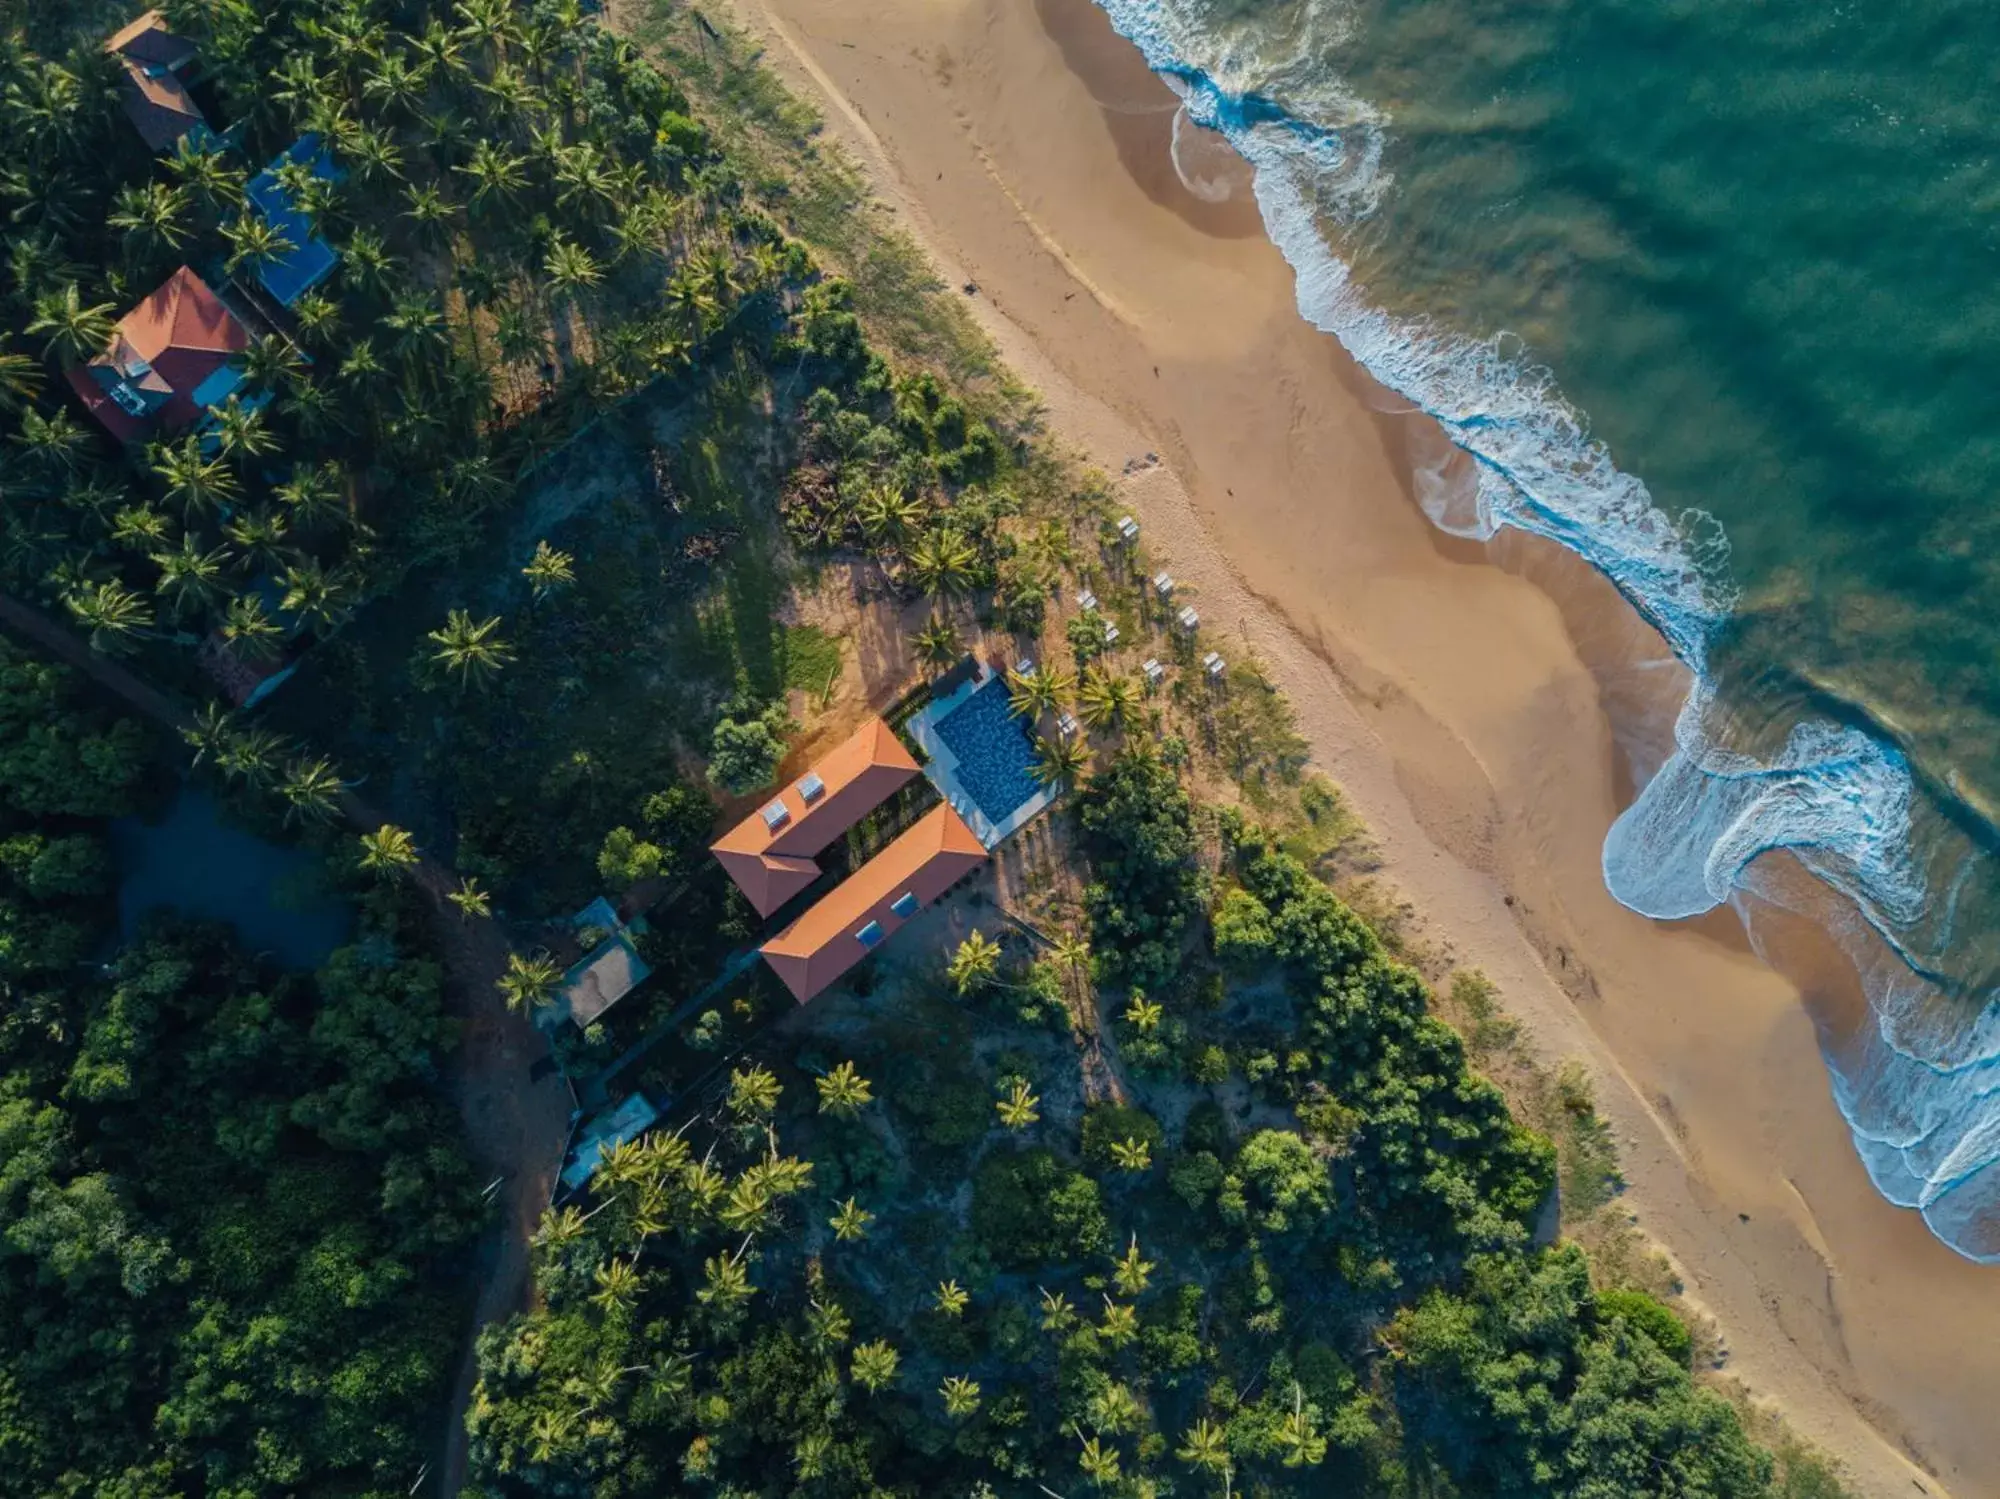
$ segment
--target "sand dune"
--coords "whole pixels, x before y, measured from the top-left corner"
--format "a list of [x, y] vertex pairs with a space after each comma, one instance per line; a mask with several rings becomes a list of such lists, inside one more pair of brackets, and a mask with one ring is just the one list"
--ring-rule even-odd
[[1228, 155], [1184, 128], [1175, 170], [1175, 101], [1086, 0], [739, 0], [742, 18], [875, 174], [878, 190], [954, 281], [976, 281], [978, 312], [1017, 370], [1045, 394], [1058, 432], [1120, 480], [1203, 616], [1260, 654], [1295, 701], [1321, 767], [1341, 783], [1383, 846], [1388, 870], [1461, 962], [1486, 968], [1549, 1055], [1585, 1057], [1623, 1142], [1631, 1207], [1726, 1333], [1730, 1368], [1848, 1466], [1863, 1493], [2000, 1495], [2000, 1444], [1987, 1406], [2000, 1383], [2000, 1272], [1965, 1263], [1871, 1189], [1831, 1101], [1814, 1030], [1852, 1012], [1851, 978], [1806, 928], [1774, 917], [1759, 930], [1790, 978], [1755, 957], [1732, 915], [1669, 928], [1633, 917], [1605, 894], [1599, 864], [1603, 835], [1630, 790], [1625, 749], [1657, 737], [1679, 699], [1680, 671], [1605, 582], [1553, 548], [1513, 538], [1479, 549], [1439, 536], [1412, 502], [1415, 485], [1464, 479], [1436, 427], [1407, 413], [1294, 313], [1289, 270], [1267, 242]]

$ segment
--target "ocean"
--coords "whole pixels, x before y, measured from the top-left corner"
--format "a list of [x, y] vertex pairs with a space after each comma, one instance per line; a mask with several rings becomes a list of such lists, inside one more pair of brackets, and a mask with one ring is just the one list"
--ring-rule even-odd
[[2000, 841], [2000, 114], [2000, 8], [1948, 0], [1876, 5], [1788, 0], [1098, 0], [1198, 123], [1223, 133], [1252, 165], [1266, 229], [1296, 272], [1299, 309], [1474, 456], [1477, 481], [1421, 496], [1438, 526], [1470, 538], [1517, 527], [1568, 547], [1602, 571], [1667, 640], [1696, 683], [1669, 736], [1632, 750], [1638, 797], [1606, 837], [1603, 869], [1610, 892], [1637, 912], [1672, 920], [1733, 903], [1750, 919], [1763, 901], [1809, 913], [1848, 949], [1869, 995], [1866, 1021], [1823, 1040], [1833, 1091], [1876, 1186], [1968, 1258], [2000, 1262]]

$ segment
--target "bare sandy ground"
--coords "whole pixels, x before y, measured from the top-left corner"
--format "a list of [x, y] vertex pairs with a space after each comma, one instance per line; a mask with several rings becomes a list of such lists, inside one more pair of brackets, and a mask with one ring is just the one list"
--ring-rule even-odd
[[[1563, 555], [1516, 539], [1479, 549], [1441, 539], [1411, 501], [1415, 484], [1452, 480], [1454, 459], [1433, 424], [1407, 414], [1294, 312], [1289, 269], [1266, 241], [1245, 192], [1211, 202], [1185, 187], [1169, 154], [1175, 103], [1087, 0], [737, 0], [742, 20], [770, 40], [770, 56], [871, 170], [883, 211], [927, 245], [951, 282], [976, 282], [973, 306], [1016, 370], [1045, 395], [1053, 428], [1109, 472], [1226, 650], [1255, 651], [1294, 700], [1320, 765], [1341, 784], [1381, 844], [1389, 873], [1461, 963], [1485, 968], [1549, 1055], [1584, 1057], [1623, 1142], [1630, 1206], [1725, 1332], [1732, 1371], [1846, 1465], [1862, 1493], [2000, 1495], [2000, 1441], [1989, 1403], [2000, 1382], [2000, 1272], [1966, 1263], [1872, 1191], [1832, 1104], [1814, 1028], [1852, 1014], [1851, 980], [1808, 932], [1780, 931], [1789, 979], [1753, 957], [1733, 916], [1668, 927], [1633, 917], [1604, 892], [1599, 863], [1603, 834], [1630, 790], [1614, 734], [1654, 732], [1677, 701], [1678, 671], [1606, 584]], [[1212, 193], [1232, 183], [1226, 155], [1184, 136], [1183, 159]]]

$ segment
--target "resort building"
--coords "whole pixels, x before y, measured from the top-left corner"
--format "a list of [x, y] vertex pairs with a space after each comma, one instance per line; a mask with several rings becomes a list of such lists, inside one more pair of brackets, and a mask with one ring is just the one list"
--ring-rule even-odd
[[884, 721], [874, 717], [779, 794], [712, 845], [712, 851], [761, 916], [769, 916], [812, 884], [822, 873], [816, 857], [920, 772], [915, 760]]
[[580, 1030], [587, 1029], [649, 977], [652, 971], [639, 952], [634, 940], [647, 930], [643, 917], [626, 924], [610, 901], [601, 896], [571, 919], [571, 925], [587, 944], [597, 938], [589, 953], [567, 970], [553, 1003], [536, 1019], [545, 1029], [554, 1030], [566, 1019]]
[[801, 1003], [809, 1001], [893, 936], [898, 929], [987, 862], [988, 852], [973, 829], [950, 806], [935, 808], [760, 949], [768, 964]]
[[138, 134], [153, 152], [171, 152], [184, 135], [197, 127], [207, 128], [204, 114], [187, 89], [186, 78], [198, 60], [194, 44], [170, 32], [162, 14], [156, 10], [147, 12], [111, 36], [104, 44], [104, 50], [118, 59], [121, 66], [119, 89], [121, 104]]
[[304, 294], [325, 279], [337, 265], [337, 254], [328, 242], [314, 233], [313, 225], [294, 202], [279, 173], [294, 164], [306, 167], [314, 177], [336, 182], [340, 174], [317, 134], [307, 134], [254, 178], [247, 186], [246, 196], [264, 218], [292, 247], [281, 256], [259, 266], [256, 275], [264, 291], [282, 307], [291, 308]]
[[249, 334], [237, 317], [193, 270], [183, 267], [121, 320], [109, 349], [90, 361], [67, 371], [67, 378], [91, 414], [122, 442], [138, 442], [160, 430], [174, 430], [188, 425], [240, 387], [242, 377], [233, 360], [249, 345]]

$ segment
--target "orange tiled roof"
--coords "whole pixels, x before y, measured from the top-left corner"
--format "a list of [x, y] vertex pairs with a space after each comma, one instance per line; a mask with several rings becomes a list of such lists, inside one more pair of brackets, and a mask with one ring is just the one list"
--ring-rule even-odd
[[[887, 724], [878, 717], [872, 719], [711, 846], [715, 855], [761, 915], [768, 916], [813, 882], [820, 872], [814, 858], [919, 772], [917, 764]], [[808, 801], [802, 788], [816, 775], [823, 788]], [[785, 814], [774, 828], [766, 818], [766, 811], [782, 806]]]
[[129, 442], [144, 434], [150, 425], [121, 410], [106, 392], [106, 381], [117, 384], [121, 370], [136, 369], [138, 360], [152, 367], [132, 382], [167, 395], [152, 417], [166, 428], [185, 426], [200, 414], [192, 395], [203, 383], [249, 345], [247, 330], [196, 273], [184, 266], [122, 319], [110, 350], [89, 364], [68, 371], [68, 379], [86, 405], [113, 434]]
[[[760, 949], [768, 964], [802, 1004], [816, 996], [966, 875], [984, 864], [989, 855], [974, 832], [954, 810], [941, 804]], [[900, 914], [894, 907], [906, 895], [915, 896], [916, 908]], [[864, 942], [859, 934], [872, 925], [878, 930], [874, 942]]]
[[129, 119], [151, 150], [169, 150], [193, 126], [206, 120], [177, 72], [192, 62], [197, 54], [192, 43], [172, 33], [158, 10], [140, 16], [105, 41], [104, 50], [119, 57], [123, 68], [121, 100]]

